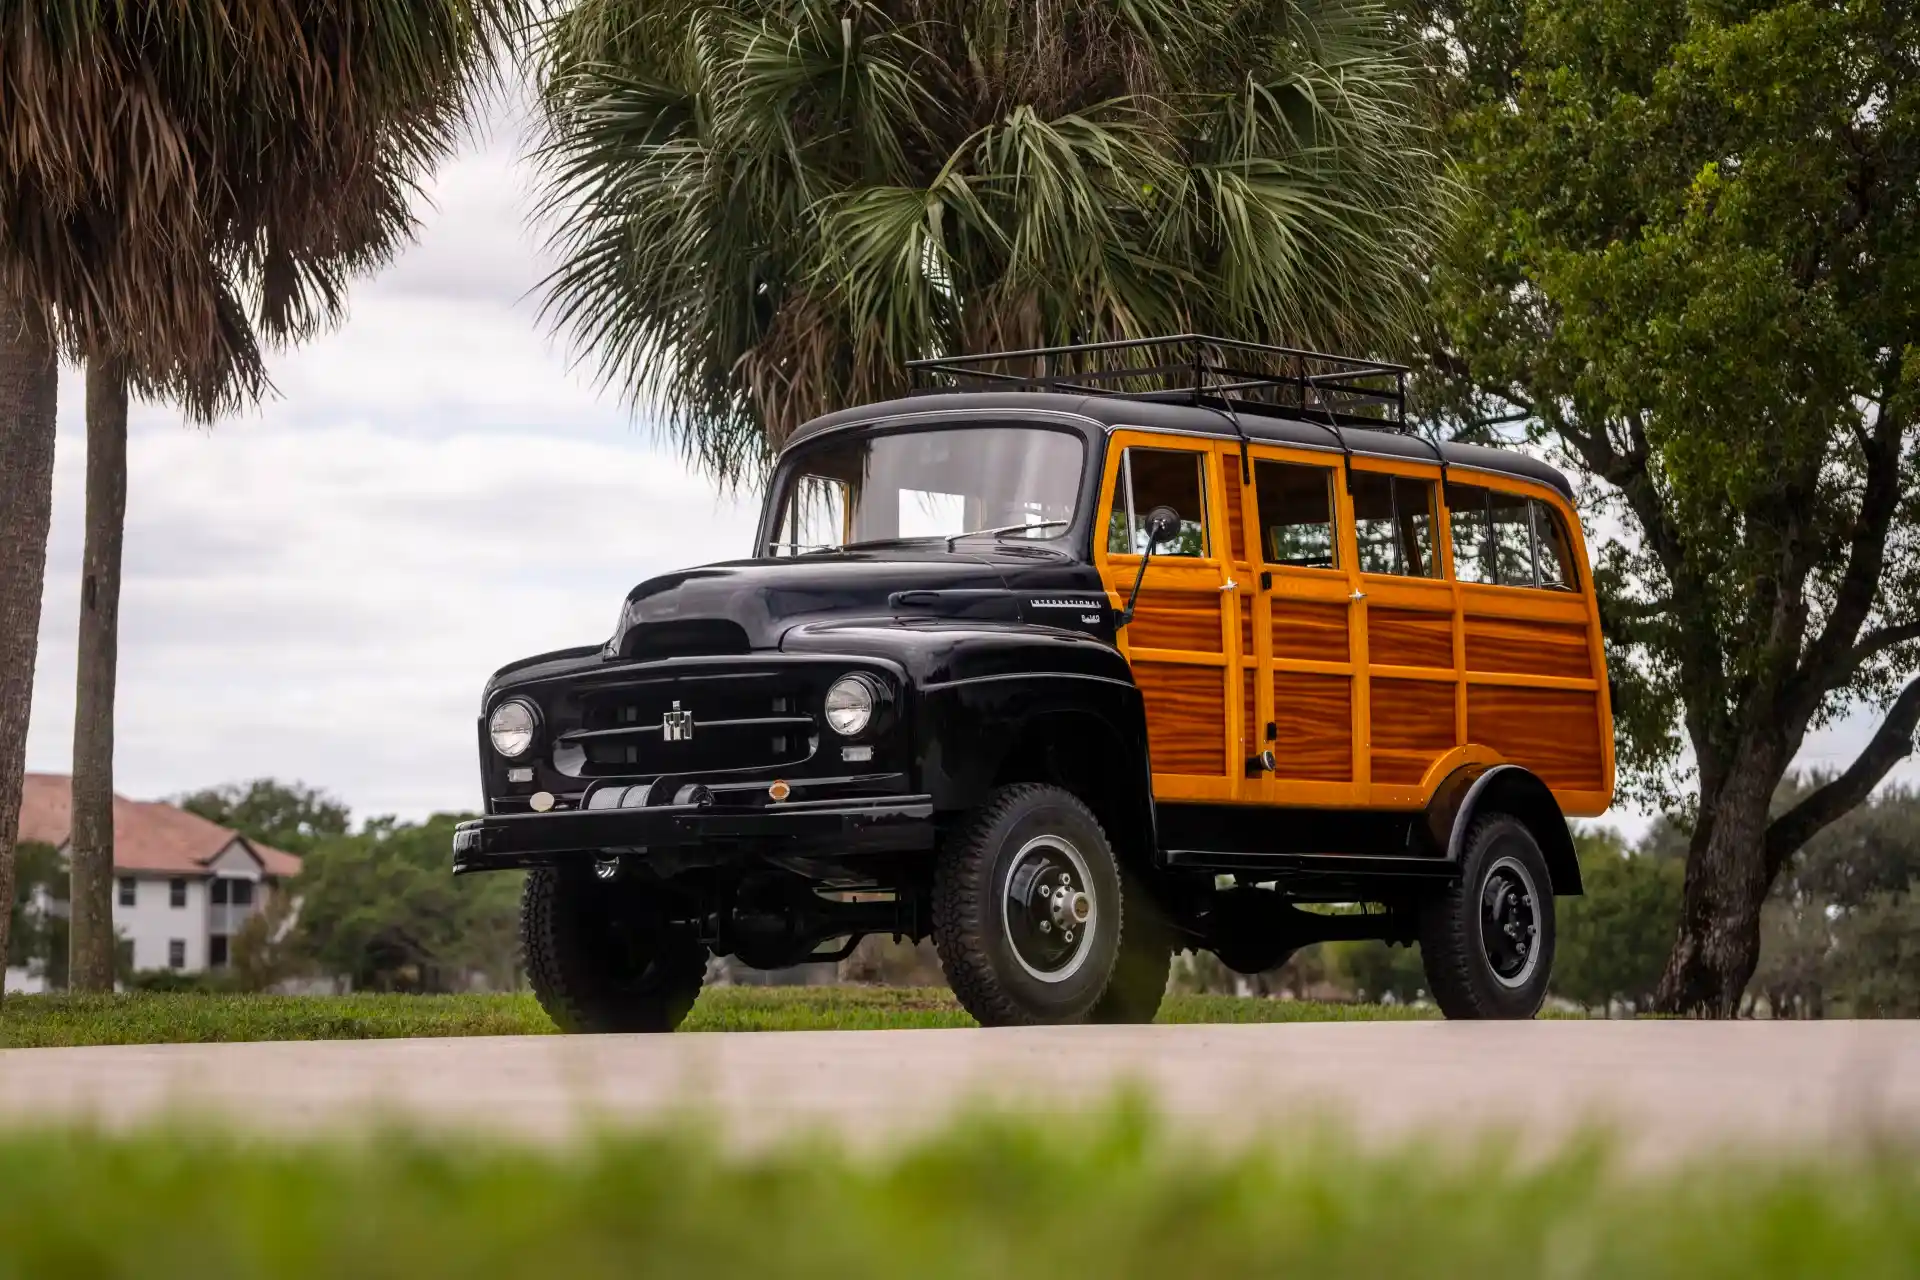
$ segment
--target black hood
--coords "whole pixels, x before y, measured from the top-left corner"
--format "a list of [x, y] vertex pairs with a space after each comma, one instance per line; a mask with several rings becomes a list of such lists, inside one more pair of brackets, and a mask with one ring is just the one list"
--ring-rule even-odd
[[1000, 597], [1010, 588], [1057, 575], [1073, 566], [1070, 558], [1035, 546], [951, 552], [936, 544], [726, 562], [657, 576], [636, 586], [627, 596], [616, 633], [604, 652], [610, 658], [669, 656], [693, 652], [722, 653], [777, 648], [788, 629], [810, 620], [882, 616], [897, 612], [897, 593], [938, 591], [957, 594], [947, 599]]

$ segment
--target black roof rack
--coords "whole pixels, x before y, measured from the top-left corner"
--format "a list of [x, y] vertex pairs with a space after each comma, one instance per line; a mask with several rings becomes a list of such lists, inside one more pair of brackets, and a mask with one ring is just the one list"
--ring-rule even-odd
[[1051, 391], [1201, 405], [1215, 403], [1242, 412], [1315, 419], [1339, 425], [1406, 431], [1405, 366], [1292, 348], [1191, 334], [1079, 344], [908, 361], [913, 394], [966, 390]]

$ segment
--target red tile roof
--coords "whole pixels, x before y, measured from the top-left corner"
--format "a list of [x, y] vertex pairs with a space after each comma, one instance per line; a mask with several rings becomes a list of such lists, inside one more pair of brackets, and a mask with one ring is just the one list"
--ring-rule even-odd
[[[296, 856], [238, 836], [237, 832], [165, 803], [134, 801], [114, 796], [115, 871], [179, 874], [205, 873], [209, 864], [237, 838], [262, 862], [264, 874], [277, 878], [298, 875], [302, 861]], [[69, 838], [71, 823], [70, 779], [65, 775], [26, 774], [18, 839], [62, 846]]]

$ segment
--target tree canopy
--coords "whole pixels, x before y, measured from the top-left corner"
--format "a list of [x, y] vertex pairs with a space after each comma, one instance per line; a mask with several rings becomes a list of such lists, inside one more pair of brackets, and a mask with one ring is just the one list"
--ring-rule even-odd
[[324, 791], [298, 782], [284, 783], [270, 777], [206, 788], [178, 797], [173, 803], [185, 810], [286, 852], [303, 853], [323, 839], [347, 834], [350, 821], [350, 808]]
[[[1459, 432], [1526, 431], [1552, 442], [1581, 471], [1601, 545], [1598, 570], [1629, 794], [1666, 801], [1689, 768], [1695, 785], [1684, 911], [1660, 996], [1668, 1008], [1730, 1014], [1756, 964], [1761, 904], [1781, 866], [1814, 834], [1859, 803], [1911, 747], [1920, 701], [1920, 283], [1920, 48], [1910, 7], [1859, 0], [1703, 6], [1672, 0], [1459, 0], [1437, 10], [1459, 73], [1453, 130], [1471, 197], [1436, 272], [1437, 328], [1428, 389], [1440, 417]], [[1880, 718], [1858, 760], [1780, 813], [1768, 806], [1810, 732], [1862, 707]]]
[[1050, 0], [1024, 5], [966, 0], [578, 0], [547, 26], [541, 48], [545, 200], [560, 264], [549, 281], [548, 315], [612, 384], [664, 409], [672, 436], [721, 477], [746, 474], [807, 417], [903, 390], [903, 360], [930, 355], [1192, 331], [1360, 351], [1398, 346], [1415, 323], [1418, 267], [1438, 225], [1444, 192], [1416, 61], [1389, 10], [1360, 0]]

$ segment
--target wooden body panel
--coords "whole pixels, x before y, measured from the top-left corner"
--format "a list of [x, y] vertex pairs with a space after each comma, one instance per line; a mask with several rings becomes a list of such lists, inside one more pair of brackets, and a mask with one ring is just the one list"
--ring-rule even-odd
[[[1239, 444], [1116, 430], [1109, 449], [1099, 526], [1103, 528], [1123, 447], [1188, 448], [1208, 455], [1209, 559], [1154, 557], [1134, 622], [1119, 635], [1145, 699], [1156, 798], [1284, 805], [1419, 808], [1449, 771], [1466, 760], [1509, 761], [1539, 773], [1570, 816], [1594, 816], [1610, 803], [1614, 764], [1603, 656], [1581, 529], [1567, 504], [1544, 486], [1475, 472], [1457, 481], [1541, 497], [1565, 519], [1576, 551], [1582, 592], [1456, 582], [1449, 514], [1441, 491], [1431, 540], [1440, 576], [1417, 578], [1359, 573], [1348, 486], [1334, 483], [1335, 569], [1268, 564], [1256, 483], [1242, 470]], [[1139, 559], [1094, 548], [1115, 605], [1123, 604]], [[1340, 470], [1339, 456], [1257, 443], [1250, 457]], [[1439, 481], [1438, 467], [1421, 462], [1363, 458], [1353, 467]], [[1277, 766], [1271, 775], [1250, 766], [1265, 748], [1273, 751]]]
[[1503, 758], [1533, 770], [1555, 791], [1599, 791], [1606, 786], [1598, 727], [1597, 691], [1488, 685], [1478, 685], [1468, 688], [1469, 736], [1498, 752]]

